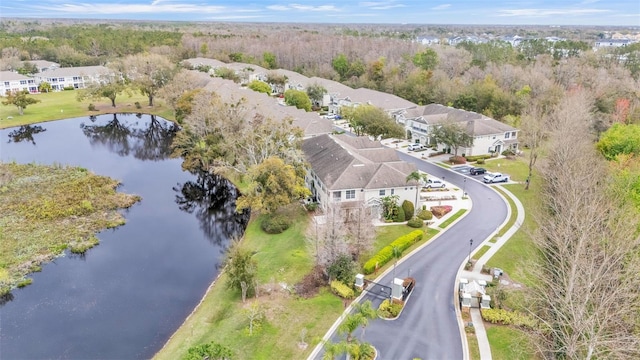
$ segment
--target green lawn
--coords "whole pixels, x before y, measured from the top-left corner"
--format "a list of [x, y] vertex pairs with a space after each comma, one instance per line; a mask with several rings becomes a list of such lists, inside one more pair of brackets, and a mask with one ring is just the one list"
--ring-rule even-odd
[[452, 223], [455, 221], [464, 214], [467, 210], [465, 209], [460, 209], [454, 214], [446, 220], [439, 225], [439, 227], [443, 229], [447, 227]]
[[[309, 272], [313, 265], [313, 260], [308, 251], [304, 233], [308, 220], [306, 212], [299, 210], [289, 215], [295, 220], [293, 226], [281, 234], [271, 235], [264, 233], [260, 228], [261, 218], [253, 219], [248, 226], [243, 241], [245, 246], [256, 252], [255, 256], [258, 266], [260, 284], [271, 289], [270, 293], [263, 291], [257, 300], [249, 299], [243, 304], [239, 293], [227, 289], [225, 285], [226, 278], [223, 274], [216, 284], [210, 291], [197, 311], [189, 318], [160, 352], [154, 357], [158, 359], [179, 359], [191, 346], [212, 341], [220, 343], [232, 349], [235, 358], [248, 359], [305, 358], [344, 309], [342, 300], [325, 290], [311, 299], [298, 298], [282, 288], [280, 283], [293, 285]], [[253, 301], [258, 301], [266, 315], [266, 319], [258, 330], [250, 337], [247, 331], [248, 321], [243, 310]], [[303, 329], [306, 329], [305, 341], [310, 344], [306, 349], [300, 349], [297, 344]]]
[[[116, 108], [112, 107], [110, 101], [105, 98], [98, 100], [87, 99], [81, 102], [77, 101], [76, 97], [78, 93], [75, 89], [64, 91], [29, 95], [41, 102], [28, 106], [24, 111], [24, 115], [20, 115], [17, 106], [0, 104], [0, 128], [5, 128], [48, 121], [107, 113], [135, 113], [142, 112], [157, 115], [167, 119], [173, 119], [172, 112], [158, 99], [154, 100], [154, 106], [149, 108], [147, 97], [135, 92], [131, 98], [127, 95], [121, 95], [116, 98]], [[88, 107], [91, 102], [96, 106], [97, 111], [89, 111]], [[136, 101], [142, 105], [138, 110], [135, 105]]]
[[[530, 284], [532, 280], [528, 278], [523, 267], [531, 261], [535, 256], [535, 248], [531, 241], [529, 233], [535, 229], [535, 222], [531, 214], [526, 213], [524, 223], [520, 228], [500, 249], [486, 264], [490, 267], [499, 267], [509, 274], [512, 279], [526, 285]], [[523, 204], [525, 210], [531, 209], [539, 204], [539, 192], [537, 184], [534, 182], [529, 190], [524, 190], [524, 186], [520, 184], [505, 185], [505, 187], [515, 195]]]
[[472, 259], [477, 260], [485, 254], [491, 247], [487, 245], [485, 245], [475, 253], [472, 257]]
[[505, 225], [497, 231], [496, 237], [503, 236], [505, 232], [511, 228], [515, 223], [517, 219], [517, 209], [513, 200], [510, 196], [509, 196], [502, 190], [498, 187], [493, 187], [496, 191], [503, 195], [503, 196], [507, 201], [508, 205], [511, 209], [510, 217]]
[[537, 359], [531, 340], [525, 332], [515, 328], [504, 326], [494, 326], [487, 327], [487, 335], [491, 344], [492, 359], [499, 360], [520, 360]]
[[486, 169], [491, 172], [501, 172], [510, 175], [512, 181], [524, 182], [528, 175], [528, 152], [524, 152], [524, 156], [518, 157], [512, 160], [504, 158], [487, 159], [483, 165], [476, 165]]

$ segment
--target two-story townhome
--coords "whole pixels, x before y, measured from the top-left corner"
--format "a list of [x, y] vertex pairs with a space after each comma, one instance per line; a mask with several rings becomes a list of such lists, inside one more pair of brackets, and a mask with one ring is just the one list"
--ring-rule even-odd
[[98, 82], [106, 76], [110, 76], [113, 72], [105, 66], [85, 66], [83, 67], [65, 67], [52, 69], [42, 73], [35, 74], [34, 78], [38, 84], [45, 81], [49, 83], [54, 91], [59, 90], [63, 90], [66, 88], [80, 89], [85, 88], [91, 83]]
[[345, 135], [332, 135], [326, 134], [304, 140], [302, 148], [310, 167], [306, 180], [314, 198], [322, 208], [326, 208], [328, 204], [338, 202], [342, 208], [357, 207], [362, 203], [375, 207], [383, 197], [394, 195], [399, 196], [399, 204], [406, 200], [415, 202], [417, 182], [406, 182], [406, 177], [416, 169], [416, 165], [400, 160], [395, 149], [386, 148], [378, 141], [373, 141], [366, 137], [353, 137]]
[[27, 62], [36, 66], [36, 67], [40, 73], [50, 70], [52, 70], [60, 67], [61, 66], [57, 63], [53, 62], [44, 60], [31, 60], [27, 61], [23, 61], [23, 65]]
[[216, 69], [223, 67], [227, 64], [223, 62], [215, 59], [198, 57], [194, 58], [187, 59], [182, 61], [183, 66], [192, 69], [197, 69], [201, 67], [209, 67], [209, 74], [214, 74]]
[[303, 131], [303, 137], [307, 138], [330, 133], [334, 130], [332, 121], [321, 117], [315, 112], [307, 112], [292, 106], [283, 106], [279, 105], [278, 100], [272, 96], [254, 91], [245, 87], [240, 86], [232, 81], [216, 77], [212, 78], [200, 73], [202, 75], [201, 80], [206, 80], [207, 82], [204, 89], [218, 94], [224, 102], [234, 104], [241, 100], [242, 106], [245, 110], [245, 119], [251, 119], [262, 117], [282, 121], [289, 119], [293, 120], [293, 125], [299, 128]]
[[38, 85], [35, 79], [20, 74], [16, 72], [8, 71], [0, 71], [0, 96], [4, 96], [6, 94], [10, 92], [16, 92], [26, 90], [32, 93], [38, 93]]
[[[476, 155], [484, 155], [501, 152], [508, 149], [518, 151], [518, 142], [517, 135], [519, 130], [513, 127], [481, 114], [436, 104], [425, 105], [397, 114], [396, 121], [404, 125], [407, 132], [407, 138], [414, 142], [424, 144], [432, 144], [431, 131], [436, 127], [446, 122], [453, 122], [458, 124], [474, 139], [471, 147], [458, 149], [458, 154], [467, 156]], [[442, 144], [438, 150], [446, 150]]]

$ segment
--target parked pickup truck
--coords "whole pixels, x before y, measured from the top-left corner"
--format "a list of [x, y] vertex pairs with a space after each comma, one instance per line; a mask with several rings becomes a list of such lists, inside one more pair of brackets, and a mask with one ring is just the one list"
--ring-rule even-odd
[[508, 182], [510, 178], [508, 175], [500, 173], [487, 173], [483, 178], [484, 183], [493, 183], [504, 182]]

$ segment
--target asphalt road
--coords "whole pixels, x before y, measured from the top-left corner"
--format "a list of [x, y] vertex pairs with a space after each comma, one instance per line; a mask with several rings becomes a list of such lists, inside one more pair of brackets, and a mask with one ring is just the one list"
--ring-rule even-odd
[[[457, 304], [454, 287], [459, 266], [468, 258], [471, 250], [477, 247], [503, 223], [507, 215], [507, 205], [490, 187], [469, 178], [463, 183], [465, 176], [399, 152], [400, 159], [417, 164], [418, 168], [432, 176], [440, 177], [460, 188], [464, 188], [473, 201], [473, 207], [467, 215], [417, 254], [399, 264], [395, 271], [396, 277], [403, 278], [410, 275], [416, 279], [416, 285], [401, 315], [397, 320], [389, 321], [378, 319], [371, 321], [361, 339], [375, 346], [379, 354], [378, 359], [384, 360], [439, 359], [464, 359], [460, 333], [455, 311]], [[382, 301], [382, 295], [378, 294], [368, 293], [362, 301], [371, 300], [376, 308]], [[379, 282], [389, 286], [395, 273], [391, 272]], [[339, 337], [334, 333], [333, 341], [339, 341]], [[353, 334], [358, 337], [362, 336], [359, 331]], [[474, 240], [470, 247], [470, 239]]]

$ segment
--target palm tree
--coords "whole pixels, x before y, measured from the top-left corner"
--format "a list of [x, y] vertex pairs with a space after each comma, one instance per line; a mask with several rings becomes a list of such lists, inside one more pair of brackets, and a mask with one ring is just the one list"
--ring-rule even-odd
[[368, 321], [359, 313], [355, 313], [353, 314], [349, 314], [340, 325], [338, 328], [338, 332], [341, 334], [346, 334], [346, 341], [351, 343], [352, 338], [352, 334], [358, 327], [363, 325], [363, 322]]
[[[412, 172], [406, 177], [406, 182], [415, 181], [416, 183], [416, 198], [414, 210], [416, 212], [418, 212], [419, 206], [419, 202], [418, 204], [419, 198], [420, 182], [423, 178], [422, 174], [417, 170]], [[411, 214], [411, 216], [412, 216], [416, 214]]]
[[362, 317], [360, 324], [362, 328], [362, 332], [360, 338], [361, 340], [364, 336], [366, 327], [370, 320], [377, 318], [377, 311], [374, 309], [370, 300], [368, 300], [361, 304], [355, 304], [355, 309], [356, 313], [361, 315]]
[[325, 360], [333, 360], [337, 357], [346, 352], [346, 343], [343, 342], [339, 343], [325, 342], [324, 345], [324, 353], [322, 359]]

